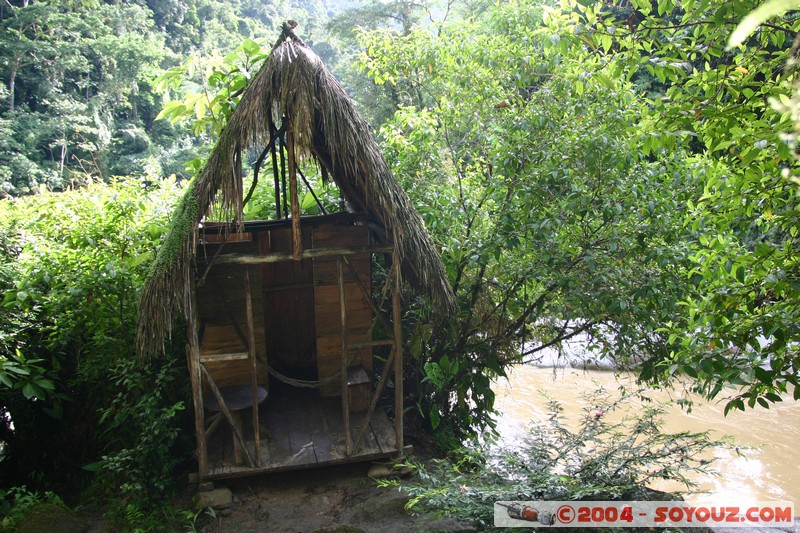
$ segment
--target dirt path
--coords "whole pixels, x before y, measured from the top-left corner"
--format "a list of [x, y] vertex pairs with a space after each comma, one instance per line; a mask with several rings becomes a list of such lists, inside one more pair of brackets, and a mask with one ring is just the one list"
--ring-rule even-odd
[[205, 517], [197, 521], [203, 525], [198, 529], [204, 533], [307, 533], [320, 532], [354, 533], [361, 531], [372, 533], [408, 532], [462, 532], [471, 531], [468, 525], [451, 519], [437, 520], [433, 517], [413, 516], [404, 509], [409, 498], [393, 488], [381, 488], [367, 475], [370, 464], [364, 463], [267, 475], [238, 480], [216, 482], [215, 487], [225, 486], [233, 492], [233, 501], [230, 507], [219, 511], [216, 518]]

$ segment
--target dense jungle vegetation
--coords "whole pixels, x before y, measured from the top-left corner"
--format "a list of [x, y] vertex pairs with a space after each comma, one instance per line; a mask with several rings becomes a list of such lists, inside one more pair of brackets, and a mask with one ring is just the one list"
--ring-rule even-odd
[[[171, 211], [264, 54], [269, 53], [283, 20], [299, 20], [298, 32], [344, 84], [371, 125], [394, 172], [417, 207], [439, 247], [461, 310], [453, 317], [438, 316], [423, 298], [409, 302], [405, 317], [408, 389], [414, 396], [413, 415], [447, 447], [494, 424], [491, 382], [515, 363], [535, 361], [540, 352], [579, 335], [588, 338], [593, 352], [639, 372], [644, 383], [660, 387], [681, 378], [703, 394], [726, 401], [728, 409], [769, 408], [770, 403], [800, 399], [800, 280], [797, 133], [800, 126], [797, 84], [800, 19], [787, 0], [771, 0], [734, 43], [730, 35], [762, 2], [714, 0], [526, 0], [372, 1], [361, 4], [325, 1], [195, 0], [9, 0], [0, 5], [0, 398], [0, 489], [8, 498], [46, 489], [69, 499], [114, 496], [110, 513], [134, 525], [175, 488], [175, 473], [191, 461], [193, 433], [180, 327], [175, 329], [172, 360], [139, 365], [132, 350], [139, 291], [168, 228]], [[269, 190], [258, 193], [246, 210], [251, 218], [263, 216]]]

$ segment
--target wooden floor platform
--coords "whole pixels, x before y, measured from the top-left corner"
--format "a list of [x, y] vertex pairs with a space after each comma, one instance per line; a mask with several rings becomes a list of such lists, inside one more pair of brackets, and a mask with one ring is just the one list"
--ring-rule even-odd
[[[234, 464], [233, 442], [230, 427], [223, 421], [208, 442], [208, 479], [238, 477], [262, 473], [372, 460], [388, 457], [398, 452], [393, 425], [380, 407], [376, 408], [368, 429], [358, 449], [348, 457], [345, 448], [345, 441], [340, 398], [321, 398], [316, 390], [281, 386], [273, 387], [268, 398], [260, 408], [259, 414], [261, 427], [261, 461], [259, 467], [254, 468], [245, 464], [239, 465]], [[243, 424], [242, 432], [251, 455], [255, 456], [250, 411], [245, 411], [242, 416]], [[364, 414], [351, 413], [351, 432], [354, 445], [365, 418]]]

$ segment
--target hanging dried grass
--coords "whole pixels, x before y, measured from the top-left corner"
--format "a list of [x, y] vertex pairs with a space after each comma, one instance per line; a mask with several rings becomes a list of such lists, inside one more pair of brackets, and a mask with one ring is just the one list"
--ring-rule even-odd
[[[242, 221], [241, 151], [269, 142], [270, 131], [280, 130], [283, 125], [294, 134], [296, 152], [299, 157], [314, 160], [333, 178], [350, 204], [380, 221], [383, 226], [391, 229], [394, 245], [412, 282], [418, 290], [429, 295], [434, 303], [447, 312], [456, 311], [456, 302], [437, 249], [431, 239], [420, 216], [392, 174], [367, 123], [357, 111], [341, 85], [325, 67], [320, 59], [285, 26], [283, 38], [246, 90], [221, 135], [206, 165], [178, 209], [177, 218], [156, 268], [147, 283], [142, 296], [137, 341], [138, 354], [143, 358], [164, 355], [164, 343], [175, 319], [189, 308], [188, 301], [192, 289], [190, 267], [195, 248], [198, 221], [212, 204], [231, 220]], [[191, 231], [187, 231], [187, 220], [192, 218]]]

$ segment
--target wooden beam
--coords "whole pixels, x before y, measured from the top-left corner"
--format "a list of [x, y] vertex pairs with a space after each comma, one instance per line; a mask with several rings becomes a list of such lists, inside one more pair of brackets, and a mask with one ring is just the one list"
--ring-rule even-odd
[[393, 325], [392, 329], [394, 338], [389, 340], [374, 341], [360, 344], [367, 344], [380, 345], [391, 344], [392, 348], [379, 382], [371, 399], [367, 413], [365, 426], [361, 428], [357, 437], [355, 446], [357, 450], [365, 433], [390, 374], [394, 371], [395, 377], [395, 439], [396, 449], [402, 453], [403, 445], [403, 398], [402, 345], [401, 311], [399, 294], [400, 290], [400, 283], [399, 264], [394, 256], [393, 261], [392, 273], [393, 279], [392, 295], [393, 313]]
[[272, 161], [275, 197], [276, 215], [276, 219], [281, 219], [281, 194], [279, 170], [277, 158], [276, 146], [276, 142], [280, 134], [272, 124], [270, 133], [273, 141], [270, 144], [271, 157]]
[[351, 343], [347, 345], [351, 349], [363, 348], [367, 347], [388, 346], [394, 346], [394, 339], [379, 339], [381, 340], [363, 342], [357, 343]]
[[251, 387], [252, 420], [254, 436], [255, 467], [260, 467], [260, 434], [257, 371], [257, 363], [255, 345], [254, 325], [250, 283], [249, 269], [245, 268], [244, 274], [245, 306], [247, 326], [247, 333], [248, 355], [252, 364]]
[[233, 353], [215, 354], [210, 354], [200, 355], [200, 360], [202, 363], [213, 362], [229, 361], [240, 360], [244, 360], [249, 358], [249, 352], [231, 352]]
[[298, 195], [297, 178], [296, 157], [294, 149], [294, 135], [291, 130], [287, 130], [287, 144], [291, 207], [292, 219], [293, 252], [292, 256], [295, 261], [300, 261], [302, 258], [302, 235], [300, 225], [300, 209]]
[[350, 430], [349, 395], [348, 393], [347, 372], [348, 359], [347, 328], [347, 311], [344, 276], [343, 260], [340, 256], [337, 262], [341, 325], [341, 341], [342, 345], [341, 356], [341, 363], [340, 386], [345, 439], [346, 455], [351, 455], [354, 451], [352, 445], [352, 438]]
[[404, 406], [403, 401], [404, 392], [403, 389], [403, 353], [402, 326], [401, 322], [402, 318], [401, 303], [401, 265], [397, 251], [394, 251], [392, 261], [392, 268], [394, 271], [394, 281], [392, 293], [393, 321], [394, 331], [393, 336], [395, 343], [395, 349], [396, 355], [394, 363], [395, 371], [395, 432], [397, 449], [402, 453], [404, 442], [403, 413]]
[[[392, 252], [393, 246], [369, 246], [365, 247], [337, 247], [313, 248], [301, 251], [301, 259], [310, 259], [346, 255], [344, 256], [372, 253], [387, 253]], [[253, 264], [251, 265], [274, 263], [294, 260], [294, 253], [286, 252], [273, 252], [265, 255], [241, 254], [221, 254], [214, 259], [215, 264]]]
[[202, 391], [202, 382], [200, 356], [200, 345], [198, 327], [199, 319], [195, 292], [191, 291], [187, 313], [189, 320], [187, 331], [187, 342], [186, 349], [187, 365], [190, 377], [195, 417], [196, 441], [197, 445], [196, 456], [198, 463], [198, 473], [200, 480], [204, 479], [208, 471], [207, 448]]

